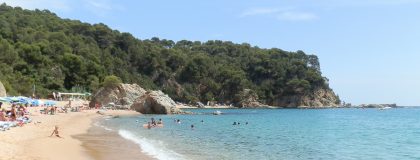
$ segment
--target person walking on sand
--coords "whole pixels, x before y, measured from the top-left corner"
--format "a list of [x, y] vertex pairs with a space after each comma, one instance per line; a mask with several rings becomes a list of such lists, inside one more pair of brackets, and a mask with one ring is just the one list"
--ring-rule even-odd
[[59, 135], [59, 133], [58, 128], [59, 130], [58, 126], [55, 126], [55, 128], [52, 133], [49, 137], [53, 136], [55, 134], [56, 137], [62, 138], [64, 138]]

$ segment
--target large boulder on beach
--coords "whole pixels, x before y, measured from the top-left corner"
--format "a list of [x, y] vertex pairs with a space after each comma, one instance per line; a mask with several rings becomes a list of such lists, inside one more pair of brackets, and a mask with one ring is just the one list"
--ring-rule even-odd
[[133, 103], [136, 99], [142, 96], [147, 92], [137, 84], [120, 84], [114, 86], [104, 87], [100, 88], [93, 96], [89, 106], [93, 108], [97, 102], [103, 106], [111, 103], [120, 106], [124, 108], [129, 108]]
[[170, 97], [159, 90], [160, 91], [149, 91], [147, 92], [142, 96], [135, 100], [135, 101], [131, 107], [131, 109], [133, 109], [143, 114], [180, 114], [184, 113], [183, 111], [177, 108], [176, 109], [176, 104]]
[[0, 97], [6, 97], [7, 95], [6, 90], [4, 86], [0, 80]]

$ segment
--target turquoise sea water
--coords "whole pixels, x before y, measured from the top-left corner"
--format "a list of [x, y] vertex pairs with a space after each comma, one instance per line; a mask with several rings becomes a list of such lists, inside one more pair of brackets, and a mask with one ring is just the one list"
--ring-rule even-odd
[[[248, 159], [252, 160], [259, 159], [280, 159], [295, 160], [318, 159], [339, 159], [343, 160], [358, 159], [420, 159], [420, 108], [403, 108], [386, 110], [370, 109], [322, 109], [316, 110], [309, 109], [305, 110], [301, 109], [222, 109], [223, 115], [216, 116], [209, 114], [216, 110], [208, 109], [195, 109], [190, 111], [201, 114], [195, 115], [154, 115], [114, 118], [96, 122], [101, 126], [112, 132], [118, 132], [120, 136], [138, 144], [144, 152], [158, 159]], [[151, 117], [164, 119], [165, 127], [161, 128], [146, 129], [140, 126], [149, 121]], [[181, 119], [181, 124], [175, 123], [173, 119]], [[232, 125], [236, 120], [240, 125]], [[190, 127], [191, 124], [195, 126], [193, 131]]]

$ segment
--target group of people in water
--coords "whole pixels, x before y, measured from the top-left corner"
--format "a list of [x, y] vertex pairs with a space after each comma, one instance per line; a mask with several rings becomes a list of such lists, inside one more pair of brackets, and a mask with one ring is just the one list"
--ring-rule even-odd
[[[233, 125], [240, 125], [240, 122], [235, 122], [237, 121], [233, 122], [232, 126]], [[248, 122], [245, 122], [245, 125], [248, 125]]]
[[[151, 121], [150, 121], [146, 124], [143, 125], [144, 128], [150, 129], [156, 127], [163, 127], [163, 123], [162, 119], [160, 119], [157, 121], [156, 122], [154, 118], [151, 118]], [[179, 119], [174, 119], [173, 122], [179, 124], [181, 124], [181, 120]], [[242, 123], [234, 121], [232, 125], [239, 125]], [[194, 124], [192, 124], [191, 123], [190, 127], [193, 131], [194, 129]], [[204, 120], [199, 121], [202, 123], [204, 123]], [[248, 122], [245, 122], [245, 125], [248, 125]]]
[[[156, 127], [162, 127], [164, 126], [163, 123], [162, 119], [160, 119], [157, 121], [153, 118], [151, 118], [151, 121], [148, 121], [147, 124], [144, 124], [143, 127], [149, 129]], [[181, 120], [179, 119], [174, 119], [174, 123], [181, 124]], [[192, 130], [193, 128], [194, 130], [194, 126], [193, 124], [190, 126]], [[204, 122], [203, 120], [200, 122]], [[138, 122], [138, 120], [135, 121]]]
[[163, 123], [162, 119], [160, 119], [157, 121], [152, 117], [150, 122], [148, 122], [146, 127], [147, 129], [151, 129], [153, 127], [163, 127]]

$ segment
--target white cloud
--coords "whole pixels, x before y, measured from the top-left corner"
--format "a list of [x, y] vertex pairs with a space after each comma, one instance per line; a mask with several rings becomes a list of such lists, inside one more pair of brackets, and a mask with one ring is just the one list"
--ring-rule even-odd
[[420, 0], [318, 0], [317, 3], [324, 7], [362, 7], [381, 6], [388, 6], [405, 5], [420, 4]]
[[266, 15], [273, 14], [279, 12], [279, 9], [271, 8], [255, 8], [248, 10], [242, 13], [241, 16], [242, 17], [252, 16], [261, 15]]
[[105, 10], [112, 10], [112, 6], [111, 8], [110, 4], [106, 3], [102, 3], [97, 1], [88, 1], [88, 4], [93, 7], [98, 9]]
[[254, 8], [247, 10], [240, 14], [240, 17], [262, 16], [270, 17], [278, 20], [297, 21], [307, 21], [311, 20], [318, 19], [318, 16], [316, 14], [307, 12], [303, 12], [299, 11], [294, 8], [281, 8], [283, 9], [277, 8]]
[[278, 14], [277, 17], [279, 20], [283, 20], [298, 21], [306, 21], [311, 20], [318, 19], [318, 16], [312, 13], [300, 12], [289, 11], [285, 11]]
[[120, 5], [112, 3], [110, 0], [84, 0], [85, 2], [85, 8], [94, 14], [98, 16], [104, 17], [115, 11], [119, 11], [123, 10], [123, 7]]
[[17, 6], [27, 9], [46, 9], [50, 10], [54, 12], [75, 12], [79, 11], [83, 9], [92, 13], [97, 16], [105, 17], [114, 12], [123, 10], [123, 7], [121, 5], [115, 4], [110, 0], [0, 0], [0, 3], [5, 3], [8, 5], [16, 7]]

